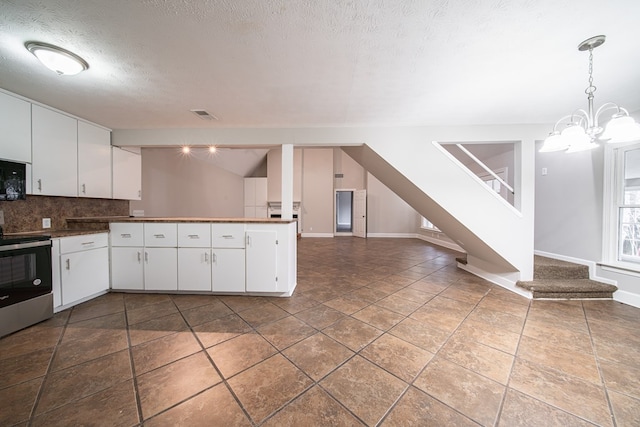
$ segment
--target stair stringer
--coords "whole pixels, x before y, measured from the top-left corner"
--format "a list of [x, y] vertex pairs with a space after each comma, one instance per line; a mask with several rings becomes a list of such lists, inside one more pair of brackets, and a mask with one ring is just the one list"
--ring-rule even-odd
[[515, 282], [532, 277], [533, 271], [533, 218], [527, 218], [493, 191], [456, 159], [436, 143], [406, 139], [400, 142], [373, 142], [360, 146], [341, 147], [345, 152], [417, 211], [424, 216], [467, 252], [467, 269], [496, 283], [515, 290]]

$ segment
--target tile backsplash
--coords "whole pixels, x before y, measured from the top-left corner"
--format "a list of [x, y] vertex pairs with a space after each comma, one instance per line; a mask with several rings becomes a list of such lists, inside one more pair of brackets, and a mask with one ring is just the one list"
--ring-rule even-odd
[[3, 229], [5, 233], [29, 232], [42, 230], [42, 218], [51, 218], [51, 230], [63, 230], [68, 229], [66, 219], [70, 217], [121, 216], [129, 216], [129, 201], [121, 200], [43, 196], [35, 195], [27, 195], [26, 200], [8, 201], [0, 202], [0, 209], [4, 214], [4, 222]]

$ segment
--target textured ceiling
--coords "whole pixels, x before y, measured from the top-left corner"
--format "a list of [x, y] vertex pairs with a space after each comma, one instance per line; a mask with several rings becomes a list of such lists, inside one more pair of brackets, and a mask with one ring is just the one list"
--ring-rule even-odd
[[[112, 128], [283, 127], [547, 123], [586, 105], [587, 54], [576, 50], [577, 43], [596, 34], [607, 34], [607, 42], [595, 51], [596, 105], [612, 100], [634, 111], [640, 110], [640, 1], [636, 0], [364, 0], [342, 1], [293, 0], [82, 0], [0, 0], [0, 87]], [[57, 44], [84, 57], [92, 68], [76, 77], [59, 76], [44, 68], [23, 46], [28, 39]], [[220, 120], [203, 121], [188, 110], [204, 108]]]

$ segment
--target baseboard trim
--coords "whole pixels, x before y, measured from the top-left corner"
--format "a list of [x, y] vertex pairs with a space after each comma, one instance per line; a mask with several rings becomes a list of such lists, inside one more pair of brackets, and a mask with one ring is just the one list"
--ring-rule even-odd
[[331, 233], [301, 233], [301, 237], [303, 238], [307, 237], [324, 238], [332, 238], [335, 236]]
[[440, 246], [460, 252], [465, 253], [467, 252], [464, 249], [455, 243], [442, 240], [438, 239], [428, 236], [421, 234], [417, 233], [413, 236], [421, 240]]
[[640, 295], [626, 291], [619, 290], [613, 293], [613, 299], [618, 302], [619, 302], [639, 308], [640, 308]]
[[367, 237], [376, 238], [414, 238], [416, 234], [412, 233], [367, 233]]
[[532, 299], [532, 293], [525, 289], [516, 286], [516, 283], [506, 279], [503, 277], [495, 274], [489, 273], [479, 268], [469, 264], [463, 264], [458, 262], [457, 266], [461, 269], [473, 274], [499, 286], [517, 294], [526, 298]]

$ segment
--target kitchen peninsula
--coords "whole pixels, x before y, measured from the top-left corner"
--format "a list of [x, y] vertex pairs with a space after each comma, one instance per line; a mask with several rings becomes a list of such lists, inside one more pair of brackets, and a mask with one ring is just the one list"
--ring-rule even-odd
[[69, 229], [93, 229], [97, 233], [109, 231], [110, 277], [110, 290], [134, 292], [257, 295], [290, 297], [296, 286], [296, 220], [243, 218], [170, 218], [118, 217], [99, 217], [67, 218]]

